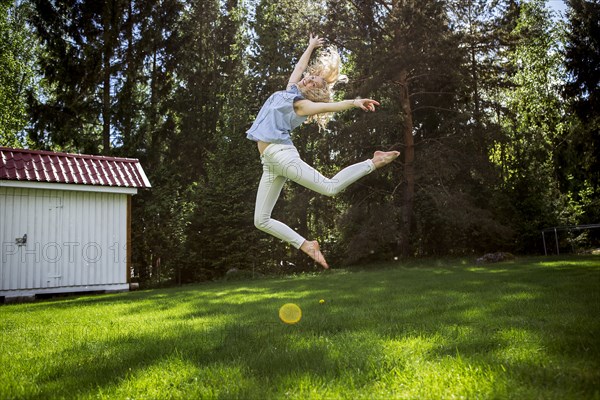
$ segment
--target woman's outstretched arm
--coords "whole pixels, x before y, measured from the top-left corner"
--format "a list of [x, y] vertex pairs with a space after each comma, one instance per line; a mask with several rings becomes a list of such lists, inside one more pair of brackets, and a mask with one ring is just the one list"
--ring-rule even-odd
[[309, 61], [313, 51], [317, 48], [322, 47], [324, 43], [324, 39], [317, 36], [313, 37], [311, 33], [309, 41], [309, 45], [302, 55], [300, 59], [296, 65], [289, 79], [287, 87], [289, 88], [292, 84], [297, 83], [300, 81], [304, 72], [308, 66]]
[[377, 101], [370, 99], [365, 99], [343, 100], [343, 101], [327, 103], [328, 102], [314, 102], [305, 99], [294, 102], [294, 107], [296, 114], [303, 116], [308, 116], [317, 114], [335, 112], [347, 110], [355, 107], [360, 108], [365, 111], [375, 111], [375, 106], [381, 105]]

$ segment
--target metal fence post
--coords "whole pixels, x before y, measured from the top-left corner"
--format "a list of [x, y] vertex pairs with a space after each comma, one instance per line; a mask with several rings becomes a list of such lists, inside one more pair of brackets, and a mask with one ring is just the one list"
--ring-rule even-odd
[[542, 231], [543, 240], [543, 244], [544, 248], [545, 256], [547, 256], [547, 251], [545, 239], [545, 233], [546, 232]]

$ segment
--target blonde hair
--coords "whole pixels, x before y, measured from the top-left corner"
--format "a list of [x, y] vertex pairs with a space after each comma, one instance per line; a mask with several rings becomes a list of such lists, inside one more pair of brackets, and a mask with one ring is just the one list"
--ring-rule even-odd
[[[341, 59], [336, 47], [331, 46], [322, 50], [318, 55], [315, 61], [309, 65], [304, 75], [320, 76], [325, 82], [325, 87], [320, 87], [302, 88], [301, 93], [305, 98], [314, 102], [331, 102], [333, 99], [333, 88], [336, 83], [341, 82], [347, 82], [348, 78], [344, 75], [340, 75], [341, 63]], [[320, 130], [325, 128], [334, 113], [323, 113], [309, 116], [306, 122], [316, 122]]]

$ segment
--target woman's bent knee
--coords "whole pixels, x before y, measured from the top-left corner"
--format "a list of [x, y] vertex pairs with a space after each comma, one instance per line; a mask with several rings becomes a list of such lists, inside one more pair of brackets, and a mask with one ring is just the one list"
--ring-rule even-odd
[[269, 218], [259, 217], [255, 217], [254, 220], [254, 224], [256, 228], [262, 231], [264, 231], [268, 229], [269, 222]]

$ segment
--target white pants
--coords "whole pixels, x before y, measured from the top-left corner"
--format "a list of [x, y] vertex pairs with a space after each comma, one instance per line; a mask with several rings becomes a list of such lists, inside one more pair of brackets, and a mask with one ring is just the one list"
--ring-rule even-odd
[[303, 186], [326, 196], [334, 196], [346, 188], [351, 184], [375, 170], [375, 166], [370, 159], [347, 167], [330, 179], [325, 177], [312, 167], [302, 161], [296, 148], [292, 145], [271, 144], [265, 150], [261, 156], [263, 167], [263, 173], [259, 185], [257, 194], [254, 218], [255, 226], [259, 229], [276, 237], [298, 248], [304, 243], [305, 239], [295, 231], [281, 222], [271, 218], [272, 211], [279, 197], [284, 184], [289, 179]]

